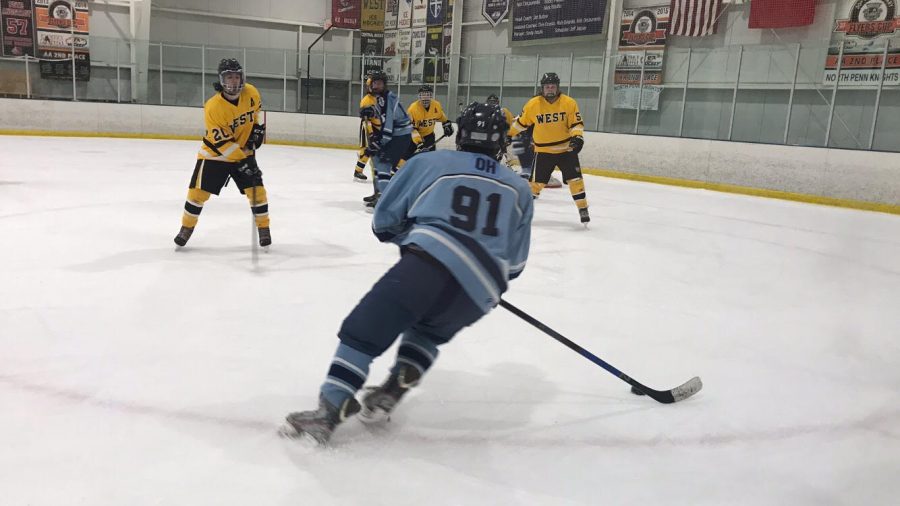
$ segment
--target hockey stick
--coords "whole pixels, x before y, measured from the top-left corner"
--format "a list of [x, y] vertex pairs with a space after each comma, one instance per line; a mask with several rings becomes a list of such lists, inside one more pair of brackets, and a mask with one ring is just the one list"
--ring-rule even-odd
[[499, 304], [506, 309], [527, 322], [606, 370], [639, 391], [649, 396], [658, 402], [668, 404], [684, 400], [698, 392], [702, 389], [702, 382], [699, 377], [695, 377], [683, 384], [670, 390], [662, 391], [652, 389], [635, 380], [585, 349], [560, 334], [506, 301], [501, 299]]

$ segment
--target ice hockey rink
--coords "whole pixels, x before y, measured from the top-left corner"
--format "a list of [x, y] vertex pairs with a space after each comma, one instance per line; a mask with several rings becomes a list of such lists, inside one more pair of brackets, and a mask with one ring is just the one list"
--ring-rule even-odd
[[[600, 505], [895, 505], [900, 490], [900, 216], [587, 176], [593, 222], [585, 231], [566, 189], [546, 190], [536, 204], [531, 255], [523, 276], [512, 283], [506, 299], [648, 386], [667, 390], [699, 374], [705, 389], [684, 402], [666, 406], [629, 393], [627, 385], [500, 307], [448, 344], [422, 385], [408, 396], [387, 426], [372, 430], [352, 419], [336, 432], [330, 449], [311, 449], [275, 434], [286, 413], [314, 407], [344, 316], [398, 255], [395, 247], [377, 243], [360, 200], [372, 187], [351, 182], [354, 151], [268, 145], [259, 154], [271, 205], [273, 247], [253, 262], [249, 206], [232, 184], [208, 202], [188, 248], [175, 252], [174, 243], [198, 141], [0, 137], [0, 235], [0, 407], [0, 505]], [[374, 363], [370, 384], [381, 382], [394, 355], [393, 349]]]

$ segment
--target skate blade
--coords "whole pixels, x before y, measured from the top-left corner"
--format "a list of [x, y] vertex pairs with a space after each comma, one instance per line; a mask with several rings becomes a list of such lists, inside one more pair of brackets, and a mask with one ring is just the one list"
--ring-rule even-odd
[[301, 444], [306, 447], [315, 448], [323, 446], [325, 444], [320, 442], [311, 435], [305, 432], [299, 432], [289, 423], [285, 421], [278, 429], [277, 433], [281, 438], [288, 439], [299, 442]]
[[364, 179], [356, 178], [354, 176], [353, 180], [354, 182], [361, 183], [366, 183], [370, 182], [366, 179]]
[[380, 409], [371, 410], [364, 407], [357, 416], [360, 421], [361, 422], [366, 425], [375, 425], [384, 424], [390, 421], [390, 413]]

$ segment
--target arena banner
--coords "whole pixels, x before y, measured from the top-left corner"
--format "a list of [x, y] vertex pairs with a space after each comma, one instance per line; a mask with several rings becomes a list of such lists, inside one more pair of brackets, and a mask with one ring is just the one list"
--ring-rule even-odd
[[482, 16], [495, 28], [499, 22], [505, 18], [509, 11], [510, 4], [510, 0], [483, 0], [482, 5]]
[[412, 0], [412, 28], [421, 28], [427, 26], [427, 14], [428, 0]]
[[539, 44], [560, 43], [583, 40], [600, 40], [607, 9], [607, 0], [511, 0], [512, 10], [512, 28], [509, 32], [509, 45], [516, 46]]
[[424, 76], [425, 48], [427, 33], [427, 28], [416, 28], [412, 29], [412, 40], [411, 38], [412, 47], [411, 51], [412, 61], [410, 67], [410, 82], [414, 84], [418, 84], [423, 82]]
[[444, 22], [444, 15], [446, 8], [446, 0], [427, 0], [427, 26], [442, 26]]
[[446, 0], [445, 16], [444, 21], [445, 24], [448, 24], [452, 22], [453, 13], [455, 0]]
[[385, 0], [384, 28], [386, 30], [396, 30], [398, 22], [398, 11], [400, 0]]
[[362, 0], [362, 16], [360, 24], [361, 31], [368, 32], [383, 32], [385, 23], [385, 0]]
[[391, 83], [399, 83], [401, 63], [398, 53], [398, 32], [394, 30], [389, 31], [385, 31], [383, 42], [384, 46], [383, 53], [385, 58], [384, 69]]
[[631, 9], [623, 9], [614, 78], [614, 108], [637, 109], [642, 85], [644, 89], [641, 110], [658, 110], [658, 100], [663, 80], [663, 62], [670, 17], [670, 4]]
[[432, 83], [438, 83], [443, 82], [443, 60], [442, 56], [443, 50], [443, 26], [427, 27], [425, 50], [424, 72], [423, 77], [425, 82]]
[[401, 84], [409, 84], [410, 61], [410, 54], [412, 42], [412, 35], [411, 30], [407, 29], [399, 31], [397, 48], [399, 56], [400, 62], [399, 77], [397, 82]]
[[443, 28], [443, 48], [442, 53], [444, 58], [443, 61], [443, 82], [449, 82], [451, 49], [452, 35], [452, 25], [446, 24]]
[[35, 49], [34, 34], [35, 36], [32, 0], [0, 0], [0, 20], [2, 44], [1, 54], [8, 57], [35, 56]]
[[356, 29], [360, 29], [361, 5], [360, 0], [332, 0], [332, 25], [337, 28]]
[[[842, 44], [843, 48], [839, 86], [877, 86], [882, 80], [882, 66], [884, 66], [883, 85], [900, 86], [900, 13], [896, 0], [840, 0], [837, 6], [836, 18], [829, 50], [826, 59], [824, 77], [824, 85], [834, 85], [837, 78], [837, 70]], [[885, 62], [885, 46], [890, 44]]]
[[90, 79], [89, 26], [89, 9], [87, 0], [34, 0], [34, 9], [38, 56], [41, 60], [40, 65], [41, 77], [52, 79], [72, 79], [73, 50], [75, 63], [75, 76], [77, 80], [86, 81]]
[[383, 60], [382, 55], [384, 51], [384, 38], [385, 34], [382, 32], [361, 32], [360, 37], [363, 62], [363, 71], [364, 75], [368, 75], [371, 71], [383, 69]]
[[407, 29], [411, 27], [413, 0], [399, 0], [398, 13], [398, 29]]

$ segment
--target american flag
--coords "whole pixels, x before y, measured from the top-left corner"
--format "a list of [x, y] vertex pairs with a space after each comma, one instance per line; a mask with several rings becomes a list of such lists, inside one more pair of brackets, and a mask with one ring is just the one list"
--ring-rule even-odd
[[671, 0], [669, 31], [669, 35], [696, 36], [703, 36], [715, 34], [719, 17], [723, 14], [722, 0]]

